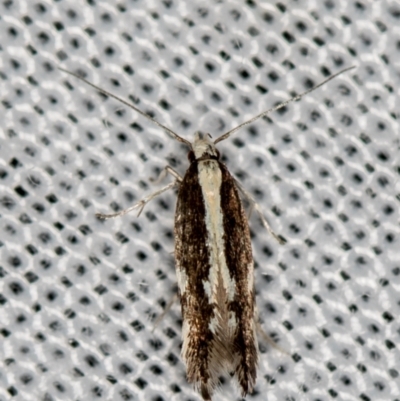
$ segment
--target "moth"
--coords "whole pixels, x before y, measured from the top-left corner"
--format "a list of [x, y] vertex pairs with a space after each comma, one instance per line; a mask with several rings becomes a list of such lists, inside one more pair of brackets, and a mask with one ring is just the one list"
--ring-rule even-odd
[[104, 94], [121, 102], [156, 124], [174, 138], [188, 147], [189, 166], [183, 178], [168, 165], [162, 172], [160, 179], [170, 173], [175, 180], [129, 208], [112, 214], [97, 214], [98, 218], [106, 219], [122, 215], [139, 208], [139, 214], [151, 199], [176, 186], [178, 190], [174, 229], [176, 270], [183, 322], [182, 333], [182, 358], [186, 366], [187, 378], [201, 395], [204, 401], [210, 401], [221, 375], [230, 374], [236, 379], [243, 397], [252, 392], [257, 377], [258, 354], [257, 331], [259, 326], [255, 302], [252, 247], [247, 217], [241, 201], [240, 193], [247, 198], [259, 215], [264, 225], [280, 243], [284, 243], [283, 239], [274, 233], [252, 197], [244, 189], [220, 160], [220, 154], [216, 145], [243, 127], [272, 112], [278, 110], [310, 93], [354, 66], [338, 72], [314, 87], [261, 113], [213, 140], [209, 134], [196, 132], [193, 142], [188, 141], [126, 101], [91, 83], [77, 74], [61, 69], [65, 72], [76, 77]]

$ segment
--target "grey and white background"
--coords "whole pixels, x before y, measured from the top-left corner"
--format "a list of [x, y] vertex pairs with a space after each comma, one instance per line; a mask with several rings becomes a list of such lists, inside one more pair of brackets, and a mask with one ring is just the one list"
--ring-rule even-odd
[[[260, 373], [251, 400], [324, 401], [333, 400], [400, 401], [400, 288], [399, 223], [400, 1], [299, 0], [295, 1], [100, 1], [2, 0], [0, 10], [0, 400], [113, 400], [200, 400], [186, 380], [180, 356], [180, 308], [177, 302], [153, 332], [154, 322], [175, 292], [173, 223], [176, 194], [173, 190], [150, 203], [139, 218], [135, 213], [106, 222], [97, 221], [95, 212], [109, 212], [127, 207], [168, 182], [155, 186], [150, 180], [168, 163], [183, 175], [187, 166], [187, 149], [141, 116], [58, 70], [58, 66], [85, 74], [88, 79], [131, 102], [189, 140], [196, 130], [210, 133], [215, 137], [273, 105], [311, 87], [341, 69], [353, 65], [357, 67], [284, 110], [241, 130], [219, 147], [229, 168], [255, 197], [275, 230], [289, 241], [284, 247], [276, 243], [253, 214], [250, 220], [256, 269], [257, 302], [263, 327], [289, 355], [260, 342]], [[239, 400], [239, 394], [231, 380], [225, 380], [214, 400]]]

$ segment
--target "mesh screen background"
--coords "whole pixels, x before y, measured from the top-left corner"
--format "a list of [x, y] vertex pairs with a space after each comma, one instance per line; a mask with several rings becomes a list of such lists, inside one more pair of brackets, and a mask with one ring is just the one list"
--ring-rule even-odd
[[[399, 215], [399, 160], [400, 8], [399, 1], [283, 1], [279, 2], [195, 1], [23, 1], [3, 0], [0, 6], [1, 51], [0, 240], [0, 400], [194, 400], [200, 398], [186, 381], [180, 354], [180, 305], [176, 302], [153, 333], [154, 319], [160, 315], [175, 292], [173, 223], [176, 194], [172, 190], [148, 204], [140, 218], [135, 213], [101, 223], [93, 214], [125, 208], [170, 181], [155, 186], [150, 180], [168, 163], [183, 175], [188, 165], [186, 149], [147, 120], [59, 70], [57, 66], [86, 73], [89, 80], [135, 104], [190, 141], [196, 129], [217, 136], [275, 104], [301, 92], [348, 65], [357, 67], [287, 108], [245, 128], [218, 146], [226, 164], [255, 197], [275, 230], [289, 241], [284, 247], [276, 243], [253, 213], [251, 218], [258, 308], [263, 327], [290, 356], [262, 343], [258, 380], [250, 400], [400, 400], [399, 309], [400, 304]], [[223, 380], [215, 400], [241, 399], [232, 380]]]

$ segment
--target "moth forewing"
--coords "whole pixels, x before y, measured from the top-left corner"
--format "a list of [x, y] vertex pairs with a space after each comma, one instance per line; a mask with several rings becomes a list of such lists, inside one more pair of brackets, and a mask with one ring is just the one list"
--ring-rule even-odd
[[255, 381], [258, 358], [255, 319], [253, 263], [250, 236], [247, 219], [233, 178], [226, 167], [219, 160], [219, 153], [208, 137], [197, 133], [189, 156], [191, 163], [179, 188], [175, 219], [175, 255], [183, 322], [183, 341], [182, 356], [187, 368], [188, 381], [194, 384], [205, 400], [210, 400], [220, 376], [226, 374], [234, 374], [244, 395], [251, 391]]

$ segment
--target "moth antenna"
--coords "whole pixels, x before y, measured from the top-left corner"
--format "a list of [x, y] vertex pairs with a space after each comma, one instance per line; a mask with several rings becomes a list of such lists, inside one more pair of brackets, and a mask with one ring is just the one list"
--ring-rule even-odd
[[234, 133], [244, 126], [248, 125], [268, 114], [271, 112], [278, 110], [284, 107], [290, 103], [298, 100], [329, 82], [329, 81], [346, 72], [350, 70], [356, 68], [353, 66], [344, 69], [333, 75], [328, 78], [316, 86], [298, 95], [294, 96], [294, 97], [283, 102], [259, 114], [247, 121], [241, 124], [229, 131], [217, 138], [214, 142], [214, 145], [230, 137]]
[[99, 87], [77, 74], [60, 67], [58, 69], [70, 75], [75, 77], [90, 86], [94, 88], [105, 95], [115, 99], [123, 104], [127, 106], [146, 118], [151, 121], [156, 125], [164, 130], [169, 134], [175, 139], [180, 142], [185, 144], [191, 148], [191, 143], [187, 140], [183, 138], [170, 129], [151, 117], [130, 103], [123, 99]]

